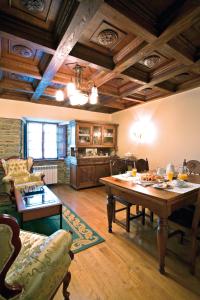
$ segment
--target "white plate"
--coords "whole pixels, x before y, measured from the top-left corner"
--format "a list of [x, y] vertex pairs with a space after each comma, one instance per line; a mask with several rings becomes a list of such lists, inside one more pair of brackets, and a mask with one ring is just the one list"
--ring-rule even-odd
[[163, 184], [162, 183], [158, 183], [153, 185], [154, 188], [163, 190], [166, 189], [173, 189], [173, 185], [172, 187], [171, 185], [167, 187], [163, 186]]

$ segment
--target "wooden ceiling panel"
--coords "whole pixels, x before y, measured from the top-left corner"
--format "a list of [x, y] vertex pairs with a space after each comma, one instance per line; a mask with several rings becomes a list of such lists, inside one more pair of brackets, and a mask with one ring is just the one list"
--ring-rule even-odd
[[79, 42], [100, 52], [108, 56], [112, 56], [112, 57], [134, 39], [136, 38], [136, 35], [129, 31], [129, 27], [124, 26], [124, 23], [119, 20], [112, 15], [102, 7], [99, 11], [94, 19], [92, 20], [91, 25], [83, 34], [80, 39]]
[[33, 47], [27, 46], [26, 43], [19, 43], [16, 41], [9, 40], [4, 38], [2, 38], [1, 47], [1, 56], [6, 58], [15, 60], [16, 61], [27, 63], [33, 65], [38, 65], [41, 58], [42, 58], [43, 52], [38, 49], [36, 49]]
[[[123, 0], [97, 0], [89, 1], [67, 0], [39, 0], [35, 1], [25, 0], [1, 0], [0, 7], [0, 87], [1, 96], [5, 98], [67, 107], [71, 107], [66, 94], [66, 84], [74, 79], [74, 68], [77, 63], [83, 67], [83, 74], [82, 90], [87, 92], [93, 82], [99, 89], [99, 104], [80, 106], [74, 108], [110, 113], [200, 86], [200, 2], [188, 0], [168, 0], [164, 1], [156, 0], [143, 0], [139, 1]], [[65, 94], [65, 101], [60, 103], [55, 101], [55, 94], [58, 89], [62, 89]]]
[[32, 25], [48, 30], [48, 31], [52, 31], [53, 27], [54, 26], [60, 9], [62, 4], [62, 0], [55, 0], [57, 1], [47, 0], [32, 1], [24, 0], [11, 0], [13, 1], [2, 0], [0, 10], [6, 14], [16, 18]]
[[34, 79], [28, 76], [24, 76], [19, 74], [8, 72], [4, 72], [4, 78], [7, 78], [11, 80], [22, 81], [28, 82], [32, 83]]

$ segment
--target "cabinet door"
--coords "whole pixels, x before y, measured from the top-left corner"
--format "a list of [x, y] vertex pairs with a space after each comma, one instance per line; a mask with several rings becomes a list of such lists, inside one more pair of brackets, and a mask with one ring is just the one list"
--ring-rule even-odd
[[92, 143], [92, 126], [87, 124], [78, 124], [77, 127], [77, 144], [80, 146], [84, 146], [91, 145]]
[[95, 173], [96, 180], [96, 184], [101, 185], [100, 181], [99, 183], [99, 178], [110, 176], [110, 167], [109, 163], [106, 164], [96, 165], [96, 175]]
[[116, 137], [115, 127], [113, 126], [103, 126], [103, 145], [106, 146], [112, 146], [112, 148], [115, 144], [115, 135]]
[[101, 145], [102, 145], [102, 126], [94, 125], [93, 128], [93, 145], [98, 145], [96, 146]]
[[95, 177], [95, 166], [90, 166], [90, 165], [88, 166], [78, 166], [77, 169], [77, 187], [80, 188], [88, 187], [93, 186], [96, 184]]

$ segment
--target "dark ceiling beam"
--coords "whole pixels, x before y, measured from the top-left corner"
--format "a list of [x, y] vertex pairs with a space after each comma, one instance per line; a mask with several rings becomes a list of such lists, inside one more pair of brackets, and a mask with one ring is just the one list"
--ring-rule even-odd
[[[159, 37], [154, 37], [153, 41], [149, 43], [143, 42], [135, 49], [127, 54], [127, 55], [116, 64], [114, 69], [108, 75], [108, 72], [105, 73], [105, 76], [96, 80], [95, 84], [99, 87], [111, 78], [114, 78], [140, 60], [144, 59], [147, 56], [154, 50], [158, 50], [165, 44], [180, 33], [185, 30], [193, 24], [195, 23], [200, 13], [200, 5], [197, 1], [186, 0], [184, 6], [179, 12], [173, 20], [173, 22], [161, 33]], [[140, 36], [147, 33], [146, 29], [145, 29], [137, 24], [139, 28], [137, 32], [138, 36]], [[188, 57], [182, 53], [177, 55], [177, 59], [186, 60], [188, 65]], [[114, 1], [110, 1], [106, 1], [116, 9], [118, 1]], [[176, 51], [172, 49], [174, 55]], [[132, 21], [133, 24], [137, 23]], [[167, 47], [171, 47], [168, 44]], [[149, 31], [149, 35], [151, 34]]]
[[120, 96], [123, 97], [125, 97], [134, 93], [136, 93], [147, 88], [150, 88], [160, 83], [176, 76], [180, 74], [188, 71], [189, 70], [189, 66], [180, 66], [176, 68], [172, 71], [170, 70], [168, 71], [163, 73], [162, 75], [156, 76], [148, 83], [142, 86], [131, 89], [128, 90], [123, 92]]
[[48, 99], [44, 97], [41, 97], [39, 102], [35, 102], [34, 100], [31, 100], [29, 95], [28, 94], [20, 93], [12, 93], [11, 91], [7, 91], [5, 89], [1, 95], [2, 100], [3, 99], [12, 100], [17, 100], [30, 103], [38, 104], [49, 105], [63, 107], [68, 107], [65, 102], [59, 102], [55, 100], [51, 99]]
[[189, 65], [193, 63], [194, 61], [193, 57], [190, 54], [189, 56], [189, 52], [183, 52], [181, 48], [178, 49], [174, 47], [175, 46], [171, 43], [169, 44], [165, 44], [162, 48], [168, 55], [174, 58], [181, 63], [183, 63], [185, 65]]
[[176, 90], [176, 92], [181, 92], [186, 91], [186, 90], [195, 88], [200, 87], [200, 75], [199, 77], [188, 81], [179, 85], [178, 86]]
[[[6, 79], [4, 79], [0, 81], [0, 88], [6, 90], [10, 91], [23, 93], [28, 94], [32, 94], [34, 93], [34, 89], [32, 83], [28, 82], [27, 82], [5, 78]], [[56, 89], [55, 89], [51, 87], [47, 87], [45, 91], [44, 90], [44, 95], [46, 96], [55, 98], [55, 95]]]
[[121, 1], [117, 0], [105, 0], [108, 6], [104, 9], [110, 14], [115, 15], [116, 18], [121, 18], [121, 16], [123, 16], [124, 22], [128, 23], [128, 19], [130, 21], [134, 20], [134, 23], [130, 24], [127, 28], [134, 30], [134, 33], [137, 32], [139, 36], [143, 38], [147, 41], [152, 42], [155, 38], [157, 35], [157, 31], [155, 27], [156, 26], [152, 26], [152, 22], [155, 17], [154, 14], [150, 14], [150, 10], [145, 8], [140, 1], [131, 1], [125, 0]]
[[26, 45], [31, 44], [34, 48], [39, 49], [47, 53], [54, 54], [56, 49], [56, 46], [54, 42], [53, 37], [50, 33], [35, 26], [30, 25], [26, 23], [14, 18], [15, 17], [10, 17], [1, 12], [0, 13], [0, 36], [4, 38], [13, 40], [17, 40], [20, 42], [25, 42], [28, 44]]
[[113, 60], [115, 64], [125, 57], [128, 54], [134, 49], [138, 47], [144, 40], [140, 37], [137, 37], [135, 38], [129, 43], [124, 47], [117, 53], [113, 56]]
[[122, 99], [134, 102], [139, 103], [144, 103], [147, 101], [145, 100], [139, 99], [132, 97], [134, 96], [130, 96], [128, 97], [123, 97]]
[[0, 58], [0, 70], [11, 72], [22, 75], [30, 77], [37, 79], [41, 79], [41, 75], [39, 70], [37, 66], [24, 63], [17, 61], [19, 62], [6, 58]]
[[125, 105], [119, 101], [116, 101], [119, 99], [101, 99], [103, 100], [99, 100], [99, 103], [103, 105], [103, 106], [115, 108], [120, 110], [125, 109]]
[[34, 91], [31, 83], [19, 81], [8, 79], [4, 79], [0, 81], [0, 88], [12, 91], [22, 92], [27, 93], [33, 93]]
[[139, 84], [147, 84], [145, 83], [149, 82], [149, 77], [148, 73], [140, 70], [135, 67], [134, 68], [133, 66], [125, 70], [122, 74], [125, 75], [130, 81], [130, 77], [131, 78], [136, 82]]
[[165, 82], [158, 83], [158, 84], [154, 86], [157, 87], [160, 91], [167, 92], [169, 94], [173, 94], [175, 91], [175, 87], [174, 85], [169, 83], [170, 82], [165, 81]]
[[94, 64], [94, 68], [99, 67], [106, 70], [112, 70], [114, 66], [114, 64], [112, 58], [109, 56], [107, 56], [91, 48], [79, 43], [77, 43], [73, 48], [70, 53], [70, 56], [84, 60], [91, 64], [91, 63]]
[[56, 73], [62, 65], [65, 60], [67, 56], [78, 41], [83, 32], [97, 12], [104, 0], [95, 0], [93, 1], [87, 0], [80, 2], [80, 3], [72, 19], [57, 48], [53, 57], [49, 63], [44, 73], [42, 78], [35, 91], [32, 97], [32, 100], [38, 100], [43, 93], [45, 89], [49, 84], [50, 81], [52, 80]]

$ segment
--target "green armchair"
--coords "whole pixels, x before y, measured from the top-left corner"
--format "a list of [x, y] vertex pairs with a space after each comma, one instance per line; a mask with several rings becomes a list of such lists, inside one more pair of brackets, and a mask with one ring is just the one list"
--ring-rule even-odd
[[4, 214], [0, 216], [0, 288], [0, 300], [10, 299], [11, 300], [48, 300], [53, 299], [63, 282], [63, 293], [64, 299], [69, 299], [69, 293], [66, 291], [70, 281], [71, 275], [68, 271], [73, 255], [70, 249], [72, 242], [72, 238], [71, 234], [63, 230], [59, 230], [50, 236], [49, 237], [33, 233], [20, 230], [16, 220], [12, 217]]
[[44, 174], [40, 173], [31, 173], [31, 171], [33, 163], [33, 159], [30, 157], [26, 158], [28, 159], [10, 158], [6, 160], [1, 158], [1, 163], [4, 170], [5, 175], [1, 181], [9, 187], [5, 190], [8, 192], [11, 191], [12, 195], [14, 191], [14, 187], [21, 191], [27, 188], [33, 187], [40, 186], [44, 184]]

